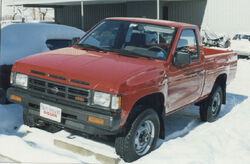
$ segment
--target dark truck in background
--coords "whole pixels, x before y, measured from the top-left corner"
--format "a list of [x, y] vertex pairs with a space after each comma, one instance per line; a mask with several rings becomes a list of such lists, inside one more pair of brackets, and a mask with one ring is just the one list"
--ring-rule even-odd
[[13, 65], [11, 76], [12, 87], [8, 90], [8, 99], [13, 102], [22, 104], [24, 109], [23, 113], [24, 123], [29, 126], [52, 126], [70, 129], [89, 134], [98, 135], [114, 135], [116, 153], [127, 162], [133, 161], [152, 151], [155, 147], [158, 138], [165, 138], [164, 117], [193, 104], [200, 105], [200, 120], [211, 122], [215, 121], [221, 109], [221, 105], [226, 103], [226, 87], [235, 77], [237, 65], [237, 54], [232, 52], [212, 49], [202, 47], [198, 27], [193, 25], [175, 22], [147, 19], [133, 18], [107, 18], [98, 24], [91, 30], [76, 44], [70, 48], [66, 48], [39, 54], [20, 60]]

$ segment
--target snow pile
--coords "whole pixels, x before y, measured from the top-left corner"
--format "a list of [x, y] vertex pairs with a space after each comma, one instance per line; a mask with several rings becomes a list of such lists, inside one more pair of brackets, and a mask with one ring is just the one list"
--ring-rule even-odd
[[[0, 135], [0, 143], [1, 147], [0, 150], [0, 154], [7, 157], [11, 157], [11, 159], [15, 159], [17, 161], [28, 163], [80, 163], [80, 162], [85, 159], [79, 159], [79, 156], [75, 155], [74, 154], [55, 147], [53, 144], [53, 138], [52, 134], [41, 131], [36, 132], [35, 135], [32, 133], [27, 133], [27, 129], [29, 129], [25, 126], [22, 126], [17, 132], [17, 133], [9, 135], [4, 134]], [[90, 159], [86, 159], [84, 160], [89, 161], [93, 162], [90, 157]]]
[[56, 133], [54, 137], [57, 139], [66, 143], [69, 143], [73, 145], [78, 145], [76, 146], [82, 147], [87, 150], [91, 150], [91, 151], [96, 153], [97, 154], [101, 154], [108, 157], [116, 159], [120, 157], [115, 153], [114, 144], [113, 142], [109, 142], [99, 139], [98, 141], [94, 139], [89, 139], [81, 137], [76, 135], [72, 135], [72, 134], [63, 130], [57, 133]]
[[[195, 127], [196, 128], [192, 127], [192, 121], [191, 124], [192, 130], [184, 136], [182, 135], [182, 131], [185, 131], [185, 127], [183, 130], [175, 132], [180, 134], [180, 136], [172, 139], [163, 141], [162, 145], [148, 156], [146, 156], [140, 160], [139, 160], [134, 163], [162, 163], [164, 160], [172, 164], [185, 163], [210, 164], [209, 163], [217, 164], [226, 163], [235, 163], [248, 164], [250, 160], [250, 146], [249, 142], [250, 136], [250, 129], [249, 122], [250, 113], [248, 107], [250, 103], [249, 101], [236, 106], [229, 114], [225, 115], [221, 118], [215, 123], [211, 124], [207, 123], [201, 124]], [[225, 107], [224, 106], [223, 111], [230, 110]], [[190, 123], [186, 126], [189, 127]]]
[[[202, 123], [199, 119], [199, 112], [197, 107], [192, 106], [167, 117], [165, 122], [166, 126], [166, 136], [165, 140], [159, 140], [157, 147], [154, 151], [133, 163], [140, 164], [162, 163], [179, 164], [220, 164], [224, 163], [231, 164], [249, 164], [250, 158], [250, 107], [250, 87], [248, 71], [250, 68], [250, 60], [239, 60], [238, 65], [238, 70], [236, 78], [228, 87], [227, 98], [227, 105], [224, 105], [217, 121], [213, 123]], [[22, 124], [22, 108], [18, 105], [6, 105], [0, 107], [0, 117], [1, 121], [0, 134], [0, 155], [6, 156], [21, 162], [38, 163], [101, 163], [92, 156], [81, 156], [62, 149], [57, 148], [53, 144], [53, 139], [58, 138], [86, 148], [97, 153], [101, 153], [116, 158], [117, 156], [114, 149], [113, 143], [105, 142], [98, 140], [92, 140], [77, 136], [64, 131], [53, 134], [34, 128], [30, 128]], [[16, 131], [15, 127], [21, 127]], [[123, 160], [119, 163], [125, 163]]]
[[4, 105], [0, 105], [0, 121], [1, 119], [0, 128], [0, 133], [7, 133], [11, 132], [16, 129], [20, 127], [23, 123], [23, 119], [22, 114], [23, 109], [21, 105], [17, 105], [11, 104], [13, 105], [7, 105], [9, 106]]
[[46, 44], [47, 39], [67, 39], [71, 40], [74, 37], [82, 37], [84, 34], [84, 32], [76, 28], [63, 25], [50, 24], [36, 23], [21, 23], [19, 24], [13, 24], [6, 26], [2, 30], [2, 41], [0, 61], [0, 65], [5, 64], [13, 64], [17, 60], [31, 55], [49, 50]]

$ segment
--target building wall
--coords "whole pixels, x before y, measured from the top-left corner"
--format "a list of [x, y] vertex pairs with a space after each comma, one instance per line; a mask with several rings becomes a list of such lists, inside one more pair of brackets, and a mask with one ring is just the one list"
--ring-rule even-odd
[[199, 28], [202, 24], [203, 19], [207, 1], [205, 0], [193, 0], [191, 1], [185, 1], [167, 2], [162, 4], [162, 6], [167, 5], [168, 7], [168, 14], [169, 20], [182, 22], [194, 24], [199, 26]]
[[179, 21], [188, 23], [195, 24], [202, 28], [202, 29], [207, 28], [217, 33], [223, 33], [227, 34], [232, 35], [239, 32], [250, 32], [250, 20], [249, 22], [250, 14], [249, 10], [250, 4], [250, 0], [194, 0], [190, 1], [165, 2], [161, 6], [167, 5], [169, 8], [168, 16], [169, 14], [169, 20]]
[[[105, 18], [110, 17], [121, 17], [126, 16], [126, 5], [124, 4], [107, 4], [103, 5], [85, 5], [84, 8], [84, 29], [82, 30], [86, 31], [88, 30], [98, 22]], [[76, 27], [80, 29], [82, 28], [81, 7], [82, 6], [67, 6], [63, 7], [55, 8], [55, 23], [62, 24], [63, 24]]]
[[[184, 22], [188, 23], [195, 24], [202, 28], [208, 27], [212, 31], [219, 33], [226, 33], [231, 35], [240, 31], [249, 32], [250, 22], [249, 20], [250, 16], [249, 8], [250, 4], [250, 0], [190, 0], [188, 1], [161, 1], [161, 11], [160, 15], [162, 19], [163, 13], [163, 7], [166, 6], [168, 7], [168, 16], [169, 20], [176, 21]], [[88, 5], [84, 6], [84, 12], [85, 20], [84, 18], [85, 31], [87, 30], [103, 18], [117, 16], [140, 17], [152, 18], [156, 18], [156, 1], [146, 2], [142, 2], [129, 2], [120, 4], [94, 5]], [[56, 23], [69, 25], [81, 28], [81, 13], [80, 6], [68, 6], [70, 7], [55, 8], [55, 15]]]
[[202, 26], [203, 28], [207, 27], [211, 30], [220, 33], [226, 33], [231, 35], [240, 32], [250, 32], [250, 20], [249, 22], [250, 14], [249, 8], [250, 6], [250, 0], [207, 0], [207, 3], [203, 21]]
[[79, 28], [81, 28], [81, 10], [80, 6], [67, 6], [63, 7], [55, 8], [55, 23], [60, 24], [62, 24], [72, 26]]
[[124, 4], [105, 4], [100, 5], [88, 5], [84, 6], [84, 29], [87, 30], [91, 28], [93, 26], [98, 22], [105, 18], [110, 17], [122, 17], [126, 16], [126, 5]]
[[127, 16], [130, 17], [140, 17], [151, 18], [155, 18], [157, 17], [157, 13], [156, 2], [152, 2], [154, 1], [150, 2], [128, 2], [127, 5]]

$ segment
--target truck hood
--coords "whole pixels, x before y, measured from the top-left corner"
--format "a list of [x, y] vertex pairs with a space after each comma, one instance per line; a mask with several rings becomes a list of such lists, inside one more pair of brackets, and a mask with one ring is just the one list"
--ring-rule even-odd
[[[144, 58], [133, 58], [119, 55], [115, 53], [109, 52], [103, 52], [89, 51], [83, 50], [76, 48], [65, 48], [57, 50], [43, 53], [28, 57], [20, 60], [14, 64], [12, 71], [18, 72], [41, 78], [59, 82], [67, 84], [91, 89], [115, 94], [119, 94], [121, 86], [125, 83], [129, 83], [129, 80], [133, 79], [139, 75], [158, 70], [162, 72], [163, 69], [160, 69], [163, 62], [158, 60], [152, 60]], [[76, 83], [71, 82], [72, 79], [77, 81], [84, 82], [84, 84]], [[65, 78], [63, 81], [62, 78], [55, 78], [55, 76]], [[48, 76], [50, 75], [54, 75], [54, 78]]]

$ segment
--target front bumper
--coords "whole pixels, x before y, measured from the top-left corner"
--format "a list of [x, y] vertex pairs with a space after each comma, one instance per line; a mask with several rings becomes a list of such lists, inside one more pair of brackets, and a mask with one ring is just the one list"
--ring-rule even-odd
[[[24, 117], [29, 120], [30, 124], [29, 126], [36, 126], [40, 121], [59, 127], [82, 132], [89, 134], [98, 135], [114, 135], [118, 133], [120, 128], [120, 122], [121, 120], [120, 113], [114, 113], [107, 111], [100, 111], [100, 109], [96, 109], [88, 106], [83, 106], [79, 108], [75, 106], [71, 103], [68, 103], [68, 105], [64, 105], [59, 103], [58, 104], [54, 98], [52, 102], [48, 97], [40, 95], [35, 94], [23, 89], [17, 88], [9, 88], [7, 92], [7, 97], [11, 102], [18, 103], [22, 105], [24, 109]], [[42, 103], [57, 107], [62, 109], [61, 122], [56, 122], [40, 116], [40, 103]], [[97, 118], [104, 120], [104, 124], [100, 125], [93, 123], [87, 121], [89, 116]], [[12, 94], [16, 96], [21, 97], [21, 102], [15, 101], [9, 98]]]

